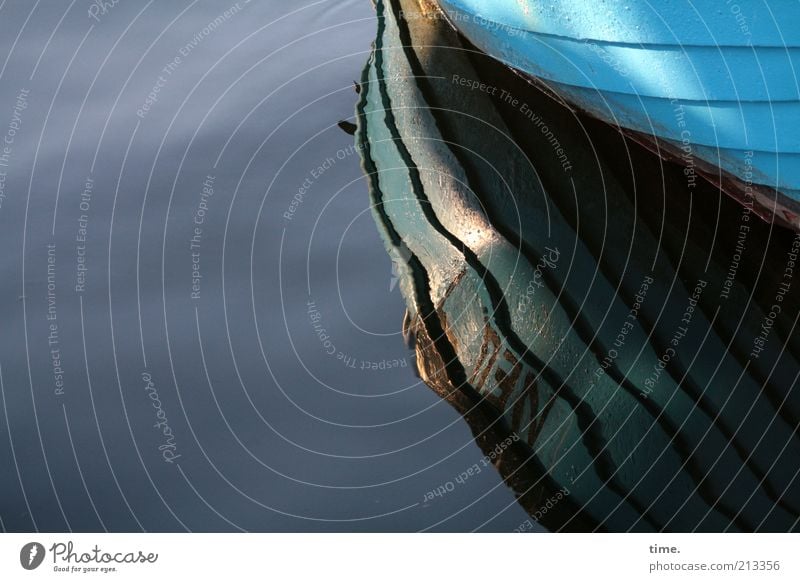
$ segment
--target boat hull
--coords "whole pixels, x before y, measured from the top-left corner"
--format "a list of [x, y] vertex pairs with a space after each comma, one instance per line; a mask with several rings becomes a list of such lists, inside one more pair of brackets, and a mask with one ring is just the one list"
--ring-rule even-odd
[[[796, 32], [781, 28], [761, 2], [740, 2], [734, 15], [727, 6], [713, 9], [710, 3], [669, 2], [656, 4], [640, 1], [610, 4], [608, 14], [560, 2], [544, 8], [535, 2], [500, 0], [489, 3], [476, 0], [438, 0], [449, 21], [478, 48], [515, 69], [533, 77], [562, 98], [599, 119], [638, 134], [637, 139], [679, 152], [678, 159], [688, 167], [686, 187], [692, 190], [697, 173], [723, 185], [734, 197], [761, 209], [760, 215], [796, 229], [800, 228], [800, 133], [794, 130], [800, 126], [800, 41]], [[786, 3], [788, 12], [799, 11], [797, 3]], [[614, 27], [608, 26], [610, 16], [616, 14]], [[786, 12], [781, 12], [781, 21], [788, 22]], [[742, 30], [741, 23], [748, 23], [752, 29]]]
[[[734, 238], [706, 229], [689, 204], [659, 211], [657, 203], [641, 209], [610, 162], [620, 158], [619, 132], [566, 110], [481, 54], [471, 53], [442, 21], [408, 13], [417, 0], [378, 0], [378, 37], [359, 86], [357, 145], [369, 184], [371, 209], [393, 264], [408, 310], [406, 330], [415, 337], [420, 378], [463, 414], [480, 446], [532, 516], [552, 530], [669, 531], [787, 531], [799, 527], [800, 483], [795, 483], [800, 440], [796, 437], [800, 404], [791, 389], [800, 369], [800, 345], [790, 325], [798, 306], [786, 304], [775, 324], [776, 338], [756, 360], [748, 356], [773, 299], [737, 280], [725, 283]], [[669, 166], [660, 177], [638, 153], [629, 151], [633, 183], [652, 193], [673, 183]], [[510, 95], [538, 113], [533, 124], [502, 95]], [[771, 240], [777, 238], [766, 225], [755, 224], [748, 243], [757, 249], [757, 232]], [[570, 492], [553, 507], [547, 503], [566, 489]], [[477, 90], [464, 90], [463, 79]], [[558, 162], [564, 151], [569, 164]]]

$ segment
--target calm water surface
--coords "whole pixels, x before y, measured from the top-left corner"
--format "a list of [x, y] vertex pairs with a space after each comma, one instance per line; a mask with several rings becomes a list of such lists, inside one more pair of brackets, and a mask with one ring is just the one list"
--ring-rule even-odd
[[0, 10], [0, 132], [7, 138], [0, 162], [1, 312], [0, 523], [5, 531], [257, 531], [512, 530], [528, 519], [494, 470], [484, 470], [447, 495], [425, 503], [426, 493], [447, 483], [483, 458], [462, 418], [415, 377], [413, 356], [399, 332], [405, 308], [390, 263], [369, 211], [369, 199], [352, 138], [337, 127], [338, 120], [353, 118], [354, 89], [375, 37], [375, 14], [368, 0], [271, 2], [120, 2], [103, 12], [82, 2], [65, 3], [8, 1]]

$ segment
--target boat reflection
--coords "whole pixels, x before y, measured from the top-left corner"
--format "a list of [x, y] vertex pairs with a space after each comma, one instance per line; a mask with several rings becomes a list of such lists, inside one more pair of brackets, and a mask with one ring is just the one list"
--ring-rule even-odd
[[668, 531], [796, 531], [800, 514], [800, 439], [797, 434], [800, 400], [794, 388], [800, 373], [798, 336], [793, 331], [798, 316], [797, 281], [792, 281], [800, 237], [766, 224], [707, 184], [688, 188], [686, 173], [631, 143], [615, 129], [579, 115], [467, 45], [437, 13], [432, 3], [421, 0], [377, 1], [379, 30], [361, 82], [356, 136], [370, 186], [374, 217], [393, 259], [408, 308], [407, 332], [415, 337], [419, 375], [436, 392], [457, 408], [524, 508], [550, 530]]

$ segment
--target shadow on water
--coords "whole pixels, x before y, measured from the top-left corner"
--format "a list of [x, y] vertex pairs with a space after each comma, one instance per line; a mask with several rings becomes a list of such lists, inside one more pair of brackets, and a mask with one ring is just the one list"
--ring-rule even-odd
[[356, 138], [370, 185], [373, 215], [396, 269], [408, 310], [406, 333], [414, 338], [420, 377], [465, 418], [476, 440], [527, 512], [550, 530], [796, 531], [800, 512], [800, 440], [797, 435], [800, 402], [794, 388], [800, 370], [794, 268], [800, 238], [761, 221], [750, 211], [630, 141], [616, 129], [578, 114], [479, 52], [458, 36], [427, 1], [393, 0], [377, 3], [379, 33], [361, 81]]

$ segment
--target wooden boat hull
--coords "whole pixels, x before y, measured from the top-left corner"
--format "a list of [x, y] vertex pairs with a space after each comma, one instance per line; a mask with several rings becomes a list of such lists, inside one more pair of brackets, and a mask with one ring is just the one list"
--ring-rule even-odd
[[[598, 149], [615, 159], [620, 157], [608, 143], [619, 134], [588, 133], [585, 122], [540, 93], [501, 77], [494, 67], [482, 67], [447, 25], [419, 8], [415, 0], [377, 1], [379, 29], [374, 51], [361, 80], [357, 142], [369, 184], [373, 214], [397, 270], [416, 339], [418, 366], [424, 381], [463, 414], [480, 444], [501, 442], [513, 434], [514, 446], [491, 458], [532, 516], [565, 487], [571, 493], [541, 520], [551, 530], [789, 531], [797, 529], [800, 512], [800, 439], [797, 435], [800, 400], [792, 390], [800, 371], [798, 342], [791, 330], [798, 305], [790, 298], [775, 323], [773, 340], [755, 360], [748, 355], [769, 310], [773, 287], [757, 292], [738, 279], [726, 282], [730, 247], [713, 242], [718, 233], [704, 231], [691, 213], [640, 211]], [[528, 125], [518, 106], [487, 91], [488, 86], [504, 90], [536, 112], [545, 125]], [[478, 90], [466, 91], [458, 78], [478, 83]], [[676, 185], [675, 177], [662, 176], [652, 182]], [[568, 151], [569, 169], [555, 161]]]
[[634, 132], [675, 152], [691, 172], [687, 174], [687, 188], [694, 188], [694, 171], [729, 186], [731, 193], [764, 209], [761, 213], [795, 229], [800, 228], [800, 132], [795, 131], [800, 125], [800, 38], [793, 23], [800, 19], [800, 4], [784, 1], [772, 8], [764, 2], [748, 0], [732, 4], [679, 0], [655, 3], [637, 0], [604, 2], [602, 10], [577, 0], [549, 3], [520, 0], [439, 0], [439, 5], [453, 25], [477, 47], [506, 64], [539, 80], [561, 97], [599, 119]]

